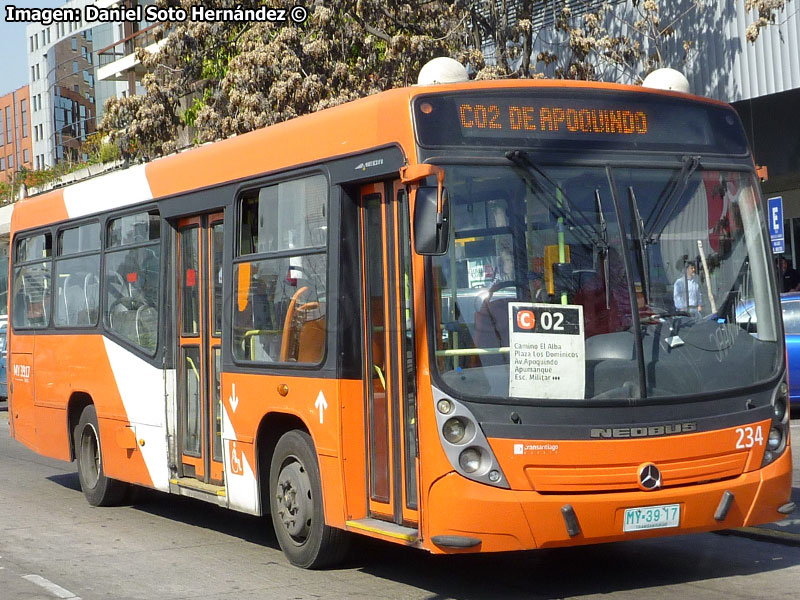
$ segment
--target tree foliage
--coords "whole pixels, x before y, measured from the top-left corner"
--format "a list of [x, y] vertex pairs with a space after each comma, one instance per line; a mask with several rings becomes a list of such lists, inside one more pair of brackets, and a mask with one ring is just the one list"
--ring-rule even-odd
[[746, 37], [748, 41], [755, 42], [759, 36], [762, 29], [776, 22], [777, 17], [779, 12], [783, 11], [788, 0], [746, 0], [745, 5], [745, 10], [750, 14], [753, 10], [757, 15], [756, 20], [749, 25], [746, 31]]
[[[140, 49], [138, 56], [148, 73], [142, 82], [147, 94], [109, 101], [102, 126], [126, 156], [153, 156], [175, 150], [175, 132], [185, 126], [193, 126], [198, 143], [238, 134], [393, 87], [412, 84], [421, 66], [434, 56], [447, 55], [459, 44], [453, 39], [459, 26], [459, 3], [425, 0], [391, 3], [380, 0], [336, 0], [332, 2], [318, 2], [309, 8], [306, 22], [183, 22], [167, 24], [168, 34], [159, 53], [151, 55]], [[217, 8], [253, 8], [263, 4], [257, 0], [212, 0], [204, 5]], [[188, 8], [195, 0], [161, 0], [161, 5], [181, 5]], [[289, 9], [295, 2], [279, 1], [266, 4]], [[458, 56], [481, 67], [477, 56]]]
[[[640, 81], [649, 72], [664, 64], [664, 44], [676, 42], [676, 24], [709, 9], [705, 1], [630, 0], [634, 12], [618, 11], [619, 3], [587, 1], [575, 15], [566, 4], [545, 0], [332, 0], [317, 0], [308, 8], [308, 18], [303, 22], [178, 22], [164, 24], [161, 50], [153, 55], [141, 49], [136, 52], [147, 73], [141, 81], [146, 93], [108, 101], [101, 128], [126, 158], [149, 158], [176, 151], [180, 132], [191, 132], [191, 142], [199, 143], [228, 137], [394, 87], [413, 84], [422, 65], [435, 56], [452, 56], [467, 66], [476, 79], [543, 77], [545, 72], [560, 78]], [[753, 41], [789, 0], [745, 0], [748, 12], [759, 15], [747, 33]], [[542, 30], [536, 17], [558, 5], [551, 34], [559, 36], [561, 43], [555, 49], [533, 53]], [[262, 5], [291, 9], [294, 0], [207, 0], [204, 5], [211, 8], [255, 8]], [[197, 0], [158, 0], [159, 5], [190, 7]], [[692, 52], [694, 41], [686, 37], [679, 41], [686, 57]]]

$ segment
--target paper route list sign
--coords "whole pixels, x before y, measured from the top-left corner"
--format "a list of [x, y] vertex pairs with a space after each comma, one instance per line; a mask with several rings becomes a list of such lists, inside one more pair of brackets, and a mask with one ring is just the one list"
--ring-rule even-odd
[[509, 303], [509, 339], [510, 351], [509, 394], [516, 397], [531, 398], [544, 398], [583, 399], [585, 394], [585, 357], [583, 307], [579, 305], [564, 305], [521, 303]]

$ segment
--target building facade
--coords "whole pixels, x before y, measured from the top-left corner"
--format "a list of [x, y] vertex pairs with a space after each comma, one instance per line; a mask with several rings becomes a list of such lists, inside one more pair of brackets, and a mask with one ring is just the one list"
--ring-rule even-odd
[[22, 168], [32, 169], [31, 117], [30, 108], [29, 85], [0, 96], [0, 181], [14, 183], [18, 171]]
[[[28, 60], [32, 125], [32, 161], [34, 169], [43, 169], [64, 161], [80, 161], [88, 158], [84, 149], [86, 138], [96, 131], [102, 117], [106, 100], [113, 96], [124, 96], [136, 93], [139, 88], [135, 69], [108, 70], [103, 68], [124, 57], [121, 53], [133, 54], [135, 48], [125, 42], [136, 37], [139, 30], [151, 27], [147, 22], [81, 22], [54, 23], [48, 26], [33, 22], [27, 26]], [[121, 5], [148, 4], [153, 0], [69, 0], [62, 7], [82, 10], [89, 5], [105, 8]]]

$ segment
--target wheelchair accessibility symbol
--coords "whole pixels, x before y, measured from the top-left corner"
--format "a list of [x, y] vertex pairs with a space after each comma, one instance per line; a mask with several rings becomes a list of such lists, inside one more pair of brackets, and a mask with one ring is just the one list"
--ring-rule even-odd
[[231, 475], [243, 475], [244, 472], [242, 462], [241, 452], [237, 448], [237, 441], [229, 441], [229, 462]]

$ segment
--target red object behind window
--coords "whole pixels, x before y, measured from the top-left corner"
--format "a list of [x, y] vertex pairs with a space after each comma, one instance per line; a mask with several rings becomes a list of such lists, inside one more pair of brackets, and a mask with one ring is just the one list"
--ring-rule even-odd
[[290, 267], [287, 273], [286, 282], [291, 286], [296, 287], [298, 282], [297, 281], [297, 277], [292, 276], [296, 273], [292, 272], [295, 271]]

